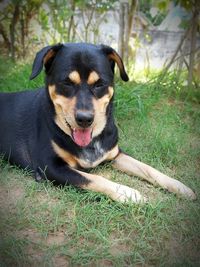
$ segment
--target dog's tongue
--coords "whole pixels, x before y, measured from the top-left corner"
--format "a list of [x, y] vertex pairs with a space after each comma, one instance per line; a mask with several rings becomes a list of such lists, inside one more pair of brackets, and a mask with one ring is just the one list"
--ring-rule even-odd
[[76, 144], [82, 147], [84, 147], [88, 145], [91, 141], [92, 137], [91, 139], [91, 131], [93, 131], [89, 128], [85, 129], [74, 129], [73, 132], [73, 137]]

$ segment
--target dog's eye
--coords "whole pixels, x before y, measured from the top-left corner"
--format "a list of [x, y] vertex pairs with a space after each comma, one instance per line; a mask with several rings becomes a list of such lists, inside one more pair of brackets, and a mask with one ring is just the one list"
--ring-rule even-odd
[[106, 86], [103, 84], [98, 84], [93, 87], [95, 88], [102, 88]]
[[98, 80], [98, 81], [94, 83], [94, 88], [101, 88], [106, 86], [105, 83], [104, 83], [100, 80]]
[[94, 84], [92, 90], [92, 91], [95, 96], [95, 97], [100, 98], [107, 93], [108, 87], [105, 83], [101, 82], [98, 82]]
[[62, 85], [70, 87], [74, 85], [74, 83], [69, 79], [65, 79], [67, 80], [62, 81]]
[[73, 97], [75, 93], [75, 88], [73, 82], [69, 80], [62, 80], [64, 81], [60, 81], [57, 86], [57, 91], [58, 93], [63, 95], [67, 97]]

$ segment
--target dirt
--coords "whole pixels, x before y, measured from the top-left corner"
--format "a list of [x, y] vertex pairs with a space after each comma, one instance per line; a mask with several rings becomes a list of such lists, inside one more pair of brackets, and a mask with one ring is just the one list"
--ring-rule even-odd
[[17, 201], [18, 201], [23, 198], [24, 194], [24, 190], [22, 187], [14, 186], [15, 185], [8, 187], [0, 185], [0, 208], [1, 210], [5, 210], [9, 211], [15, 208]]
[[59, 267], [66, 267], [71, 266], [67, 258], [68, 257], [57, 255], [59, 256], [55, 256], [53, 259], [53, 262], [54, 266]]
[[[60, 246], [64, 244], [66, 236], [63, 232], [51, 233], [46, 237], [45, 237], [35, 229], [28, 228], [21, 230], [15, 230], [10, 234], [14, 236], [18, 239], [24, 239], [28, 241], [26, 249], [26, 254], [30, 261], [30, 266], [42, 266], [43, 259], [45, 255], [45, 248], [51, 246]], [[0, 211], [2, 216], [6, 215], [11, 217], [16, 211], [17, 202], [23, 199], [25, 193], [24, 188], [17, 185], [11, 185], [0, 185]], [[65, 267], [69, 266], [69, 262], [67, 257], [61, 255], [57, 255], [52, 257], [52, 261], [55, 267]], [[45, 197], [40, 195], [40, 200], [45, 201]]]
[[53, 234], [49, 234], [45, 241], [46, 244], [49, 245], [63, 245], [65, 242], [65, 237], [64, 233], [60, 232], [56, 233], [55, 235], [55, 233]]
[[181, 243], [180, 240], [179, 241], [177, 237], [172, 237], [169, 242], [167, 246], [169, 250], [169, 258], [172, 265], [173, 265], [180, 262], [180, 263], [185, 262], [186, 259], [193, 259], [193, 263], [195, 264], [200, 262], [200, 256], [197, 246], [196, 249], [192, 241], [185, 243], [184, 246], [179, 244]]

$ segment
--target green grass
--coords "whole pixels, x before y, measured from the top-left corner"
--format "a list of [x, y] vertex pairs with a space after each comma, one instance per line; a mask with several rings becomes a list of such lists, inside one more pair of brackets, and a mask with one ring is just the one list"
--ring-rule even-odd
[[[154, 187], [136, 177], [131, 177], [115, 170], [108, 164], [96, 168], [92, 172], [100, 174], [113, 180], [131, 186], [150, 198], [149, 203], [141, 205], [127, 205], [114, 202], [105, 196], [71, 187], [60, 188], [53, 186], [49, 183], [36, 183], [28, 172], [12, 166], [1, 159], [0, 164], [0, 266], [68, 266], [130, 266], [199, 266], [200, 258], [199, 252], [200, 248], [200, 164], [200, 117], [198, 93], [189, 92], [175, 83], [175, 79], [170, 76], [159, 85], [155, 80], [145, 84], [132, 82], [128, 83], [117, 82], [116, 87], [115, 107], [116, 119], [120, 135], [120, 144], [122, 149], [134, 157], [147, 163], [185, 183], [196, 191], [198, 199], [192, 202], [177, 197], [159, 188]], [[31, 65], [14, 65], [10, 62], [1, 60], [0, 69], [1, 91], [13, 91], [38, 87], [44, 83], [42, 75], [34, 81], [28, 81]]]

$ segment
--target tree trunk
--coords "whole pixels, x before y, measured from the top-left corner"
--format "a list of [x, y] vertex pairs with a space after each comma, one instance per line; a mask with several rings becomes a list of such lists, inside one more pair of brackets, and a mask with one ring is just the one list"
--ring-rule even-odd
[[[85, 42], [88, 42], [89, 41], [88, 37], [89, 39], [89, 29], [95, 12], [95, 6], [90, 7], [93, 9], [88, 13], [87, 20], [87, 24], [85, 21], [84, 13], [83, 16], [84, 27], [85, 33]], [[87, 16], [87, 11], [86, 14]]]
[[190, 51], [189, 64], [188, 81], [188, 86], [190, 87], [192, 86], [193, 76], [193, 70], [195, 57], [196, 43], [196, 39], [197, 31], [198, 21], [199, 11], [197, 7], [197, 0], [195, 2], [195, 9], [193, 15], [191, 29], [191, 40]]
[[15, 60], [15, 27], [17, 22], [19, 18], [19, 6], [18, 2], [15, 6], [15, 7], [12, 19], [10, 26], [10, 35], [11, 51], [11, 56], [12, 60]]
[[22, 52], [22, 56], [24, 60], [26, 52], [25, 49], [25, 34], [24, 19], [24, 15], [22, 11], [20, 22], [21, 26], [21, 40]]
[[4, 28], [2, 24], [0, 22], [0, 34], [2, 35], [5, 45], [8, 50], [8, 55], [11, 51], [11, 46], [10, 41]]
[[127, 17], [128, 19], [129, 13], [129, 3], [127, 2], [125, 3], [124, 4], [124, 60], [125, 64], [128, 64], [128, 55], [129, 39], [129, 27]]
[[71, 14], [69, 22], [67, 36], [68, 42], [72, 41], [73, 32], [72, 34], [72, 32], [74, 23], [74, 19], [75, 5], [75, 0], [71, 0], [70, 2], [72, 14]]
[[122, 3], [120, 3], [119, 18], [119, 30], [118, 45], [119, 54], [121, 57], [123, 61], [124, 58], [124, 4]]
[[[138, 3], [138, 0], [131, 0], [131, 3], [129, 11], [128, 20], [128, 40], [130, 41], [131, 34], [133, 29], [133, 19], [136, 12], [137, 7]], [[130, 55], [131, 50], [129, 45], [128, 48], [127, 54]]]
[[130, 38], [131, 35], [132, 27], [134, 15], [136, 11], [137, 6], [138, 2], [137, 4], [138, 1], [136, 0], [132, 0], [131, 3], [130, 10], [129, 10], [128, 25], [128, 34]]

